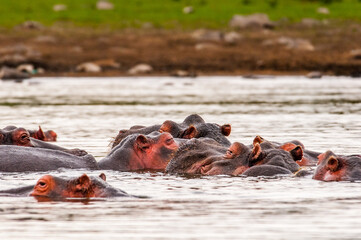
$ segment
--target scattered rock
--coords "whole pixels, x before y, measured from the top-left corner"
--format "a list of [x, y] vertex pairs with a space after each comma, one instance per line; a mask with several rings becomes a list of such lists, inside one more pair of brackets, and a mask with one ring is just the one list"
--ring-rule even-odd
[[0, 71], [0, 78], [3, 80], [21, 80], [25, 79], [30, 78], [30, 75], [27, 73], [26, 72], [22, 72], [14, 68], [3, 67]]
[[330, 12], [328, 8], [324, 7], [319, 7], [317, 10], [318, 13], [327, 15], [331, 13]]
[[18, 26], [25, 29], [35, 29], [37, 30], [42, 29], [45, 27], [42, 24], [36, 21], [27, 21], [23, 23]]
[[265, 40], [262, 44], [263, 46], [278, 45], [276, 44], [283, 45], [284, 45], [286, 49], [292, 50], [307, 51], [313, 51], [316, 49], [315, 48], [309, 40], [305, 39], [297, 38], [299, 39], [294, 39], [287, 37], [281, 37], [277, 39], [271, 39]]
[[225, 42], [230, 44], [234, 44], [240, 41], [242, 38], [241, 34], [240, 34], [236, 32], [232, 31], [233, 32], [229, 32], [224, 35], [224, 40]]
[[234, 15], [230, 21], [228, 26], [235, 28], [275, 28], [275, 23], [271, 22], [267, 14], [259, 13], [255, 13], [257, 14], [247, 15], [248, 16], [240, 15]]
[[101, 67], [102, 68], [118, 68], [120, 67], [120, 63], [116, 62], [114, 59], [103, 59], [94, 61], [91, 62]]
[[183, 13], [185, 14], [189, 14], [194, 12], [194, 10], [192, 6], [187, 6], [183, 8]]
[[197, 51], [202, 50], [215, 50], [219, 49], [219, 46], [215, 44], [209, 43], [198, 43], [200, 44], [196, 44], [195, 47], [195, 48]]
[[314, 72], [310, 72], [305, 76], [308, 78], [313, 79], [317, 79], [322, 78], [323, 74], [322, 73], [317, 71], [312, 71]]
[[41, 43], [56, 43], [57, 41], [57, 39], [55, 37], [46, 35], [41, 35], [37, 37], [33, 40], [36, 42]]
[[191, 34], [192, 38], [193, 38], [199, 41], [222, 41], [223, 37], [223, 33], [219, 31], [214, 30], [198, 29]]
[[94, 63], [90, 62], [86, 62], [81, 64], [76, 67], [76, 71], [81, 72], [94, 73], [98, 73], [102, 71], [101, 67], [98, 65]]
[[195, 77], [197, 76], [195, 72], [188, 71], [182, 70], [178, 70], [176, 71], [171, 73], [170, 75], [176, 77]]
[[16, 69], [21, 72], [26, 73], [33, 74], [35, 69], [33, 65], [31, 64], [22, 64], [20, 65], [16, 68]]
[[142, 74], [149, 73], [153, 71], [153, 69], [150, 65], [146, 64], [139, 64], [135, 66], [128, 70], [128, 73], [134, 75], [138, 74]]
[[99, 10], [113, 10], [114, 8], [114, 7], [113, 3], [109, 2], [105, 0], [99, 0], [96, 5], [96, 8]]
[[310, 18], [303, 18], [300, 23], [301, 23], [302, 26], [309, 27], [314, 27], [322, 25], [322, 22], [318, 20]]
[[361, 49], [353, 49], [355, 50], [351, 50], [350, 53], [350, 57], [354, 59], [361, 59]]
[[57, 4], [53, 6], [53, 11], [57, 12], [67, 10], [67, 6], [63, 4]]

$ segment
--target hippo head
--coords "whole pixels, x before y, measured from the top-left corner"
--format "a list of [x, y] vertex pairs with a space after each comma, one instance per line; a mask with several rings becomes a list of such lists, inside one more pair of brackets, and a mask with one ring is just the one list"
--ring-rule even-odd
[[31, 137], [39, 140], [46, 141], [56, 141], [57, 139], [57, 135], [53, 130], [49, 130], [44, 132], [40, 126], [39, 125], [39, 129], [34, 131], [29, 131]]
[[11, 126], [0, 130], [0, 144], [7, 145], [16, 145], [20, 146], [33, 147], [33, 144], [31, 143], [30, 136], [29, 132], [25, 129], [23, 128], [19, 128]]
[[172, 135], [168, 133], [153, 132], [147, 135], [137, 134], [129, 135], [124, 139], [110, 152], [108, 156], [99, 162], [100, 168], [124, 171], [141, 170], [164, 170], [170, 160], [179, 147], [178, 143], [174, 141]]
[[348, 180], [361, 179], [361, 155], [340, 156], [335, 154], [331, 151], [328, 151], [318, 156], [319, 160], [314, 174], [313, 179], [325, 181], [341, 181]]
[[91, 178], [84, 174], [77, 178], [69, 179], [64, 179], [59, 177], [55, 177], [50, 175], [46, 175], [40, 178], [34, 187], [32, 193], [31, 191], [30, 196], [34, 196], [38, 201], [43, 201], [64, 200], [68, 198], [82, 198], [103, 197], [107, 197], [106, 190], [108, 186], [106, 183], [106, 178], [104, 173], [99, 175], [99, 178]]
[[229, 146], [231, 144], [226, 137], [230, 135], [231, 131], [231, 124], [225, 124], [221, 126], [217, 124], [211, 123], [193, 123], [189, 125], [185, 125], [185, 123], [179, 124], [173, 121], [167, 120], [161, 126], [159, 132], [168, 132], [173, 136], [177, 138], [189, 139], [194, 138], [200, 138], [202, 137], [207, 138], [211, 138], [215, 140], [219, 143], [225, 146]]
[[233, 175], [237, 175], [238, 166], [244, 164], [241, 160], [250, 152], [247, 147], [242, 144], [238, 143], [233, 144], [229, 149], [221, 145], [212, 139], [206, 138], [200, 138], [198, 139], [193, 139], [189, 140], [181, 146], [174, 157], [168, 165], [166, 169], [167, 173], [182, 173], [191, 174], [214, 175], [218, 175], [222, 174]]
[[[296, 157], [297, 158], [300, 154], [301, 156], [301, 150], [303, 153], [304, 149], [303, 145], [296, 145], [295, 143], [291, 142], [287, 142], [280, 146], [279, 148], [284, 150], [290, 152], [291, 155]], [[314, 163], [311, 158], [307, 156], [304, 154], [302, 154], [302, 158], [298, 160], [296, 160], [296, 163], [300, 166], [310, 166], [314, 165]]]

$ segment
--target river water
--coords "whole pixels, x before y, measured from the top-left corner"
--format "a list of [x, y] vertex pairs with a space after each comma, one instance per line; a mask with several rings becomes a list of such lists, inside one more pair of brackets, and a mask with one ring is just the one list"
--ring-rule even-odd
[[[0, 128], [11, 124], [35, 130], [39, 124], [45, 129], [54, 129], [58, 134], [58, 144], [65, 147], [85, 149], [99, 160], [107, 154], [110, 142], [119, 130], [134, 125], [144, 125], [159, 124], [168, 119], [180, 122], [189, 114], [198, 113], [208, 122], [232, 124], [231, 142], [238, 141], [249, 144], [257, 134], [267, 139], [282, 142], [295, 139], [301, 140], [308, 149], [322, 152], [329, 149], [340, 154], [360, 154], [361, 79], [326, 77], [319, 80], [312, 80], [299, 77], [285, 77], [254, 79], [247, 79], [239, 77], [204, 77], [179, 79], [167, 77], [142, 77], [136, 78], [36, 78], [21, 83], [0, 82]], [[249, 178], [222, 176], [191, 178], [167, 175], [162, 173], [133, 173], [110, 171], [62, 170], [49, 173], [58, 176], [79, 176], [83, 173], [94, 175], [104, 172], [109, 183], [131, 194], [149, 196], [145, 199], [129, 198], [119, 198], [87, 202], [55, 202], [39, 203], [31, 197], [0, 197], [0, 239], [185, 239], [361, 239], [361, 199], [360, 182], [324, 182], [312, 180], [311, 177]], [[45, 173], [0, 173], [0, 190], [33, 184]]]

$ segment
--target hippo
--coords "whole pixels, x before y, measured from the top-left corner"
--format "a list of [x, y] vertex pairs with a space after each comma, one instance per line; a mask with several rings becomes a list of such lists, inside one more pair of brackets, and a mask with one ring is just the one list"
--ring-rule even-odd
[[[210, 175], [217, 175], [221, 174], [234, 175], [240, 175], [244, 173], [249, 176], [271, 175], [291, 173], [295, 172], [299, 170], [299, 166], [295, 161], [302, 159], [302, 148], [298, 146], [290, 152], [272, 147], [267, 143], [256, 143], [253, 148], [238, 142], [233, 143], [228, 149], [212, 139], [192, 139], [181, 146], [166, 168], [166, 172], [171, 174], [178, 173]], [[252, 170], [247, 170], [252, 168]]]
[[138, 125], [132, 127], [128, 130], [120, 130], [118, 134], [113, 142], [112, 147], [113, 148], [117, 145], [127, 136], [138, 133], [146, 135], [154, 131], [168, 132], [175, 138], [180, 138], [187, 139], [194, 138], [207, 137], [212, 138], [224, 145], [229, 147], [230, 143], [226, 137], [230, 135], [231, 129], [231, 124], [225, 124], [221, 126], [217, 124], [211, 123], [206, 123], [200, 116], [196, 114], [192, 114], [185, 118], [183, 122], [178, 124], [178, 123], [169, 120], [165, 121], [162, 125], [155, 125], [147, 127]]
[[14, 145], [28, 147], [43, 148], [57, 150], [62, 151], [78, 156], [83, 156], [87, 154], [88, 153], [84, 150], [78, 149], [77, 148], [73, 149], [68, 149], [49, 143], [30, 137], [30, 133], [24, 128], [20, 128], [13, 126], [8, 126], [0, 130], [0, 145]]
[[57, 150], [41, 148], [34, 148], [18, 146], [8, 145], [0, 145], [0, 171], [5, 172], [16, 172], [39, 171], [44, 171], [55, 170], [59, 168], [67, 168], [76, 169], [81, 168], [94, 169], [98, 169], [97, 163], [93, 156], [89, 154], [82, 156], [76, 156], [72, 154]]
[[303, 156], [301, 160], [296, 161], [296, 163], [300, 166], [316, 166], [318, 159], [318, 155], [322, 154], [321, 153], [306, 149], [305, 147], [300, 141], [296, 140], [289, 141], [284, 143], [272, 142], [266, 140], [260, 136], [256, 136], [253, 142], [253, 146], [257, 143], [262, 143], [264, 149], [264, 147], [269, 148], [277, 148], [282, 149], [286, 151], [291, 151], [298, 146], [300, 146], [301, 147], [303, 152]]
[[100, 198], [119, 197], [130, 197], [127, 193], [119, 189], [114, 188], [106, 182], [106, 177], [104, 173], [100, 173], [99, 177], [90, 177], [86, 174], [81, 175], [80, 177], [72, 178], [63, 178], [50, 175], [45, 175], [40, 178], [35, 185], [0, 191], [0, 196], [32, 196], [40, 202], [47, 201], [64, 201], [78, 199]]
[[163, 171], [174, 154], [178, 149], [179, 145], [169, 133], [161, 133], [156, 131], [146, 135], [140, 134], [133, 134], [126, 137], [114, 148], [111, 151], [106, 157], [99, 161], [99, 165], [100, 169], [106, 169], [122, 171], [151, 170], [158, 170]]
[[32, 138], [44, 141], [48, 141], [53, 142], [57, 141], [57, 134], [52, 130], [43, 131], [41, 127], [40, 125], [38, 130], [28, 130], [29, 133]]
[[346, 155], [348, 156], [338, 155], [334, 154], [333, 152], [329, 150], [319, 156], [319, 160], [318, 165], [313, 175], [313, 179], [317, 180], [326, 181], [346, 181], [361, 180], [361, 155]]

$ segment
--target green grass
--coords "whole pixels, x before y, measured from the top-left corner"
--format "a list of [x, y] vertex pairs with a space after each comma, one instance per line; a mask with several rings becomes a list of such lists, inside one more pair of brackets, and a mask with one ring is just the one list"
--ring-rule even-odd
[[[323, 1], [301, 0], [110, 0], [115, 6], [114, 10], [106, 10], [100, 11], [95, 8], [97, 0], [0, 0], [0, 26], [7, 27], [12, 27], [27, 20], [33, 20], [38, 21], [46, 25], [51, 25], [56, 21], [69, 22], [81, 26], [102, 26], [106, 25], [114, 28], [137, 27], [141, 26], [145, 22], [151, 22], [155, 27], [170, 28], [195, 28], [199, 27], [220, 28], [227, 27], [228, 22], [234, 14], [249, 14], [257, 12], [267, 13], [272, 20], [278, 20], [286, 17], [291, 21], [298, 21], [303, 18], [311, 18], [322, 19], [326, 18], [346, 20], [352, 20], [361, 21], [361, 0], [333, 0], [331, 4], [319, 3]], [[60, 12], [54, 12], [52, 8], [54, 4], [63, 4], [67, 5], [68, 9]], [[321, 6], [327, 6], [330, 11], [330, 15], [323, 15], [316, 12], [316, 9]], [[191, 14], [183, 14], [182, 9], [186, 6], [193, 6], [195, 11]]]

